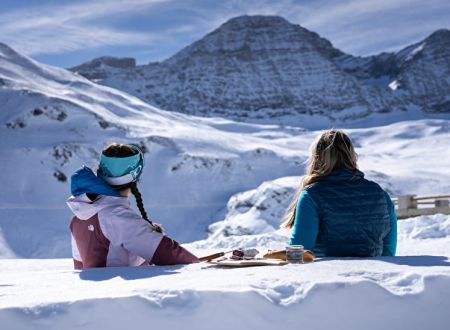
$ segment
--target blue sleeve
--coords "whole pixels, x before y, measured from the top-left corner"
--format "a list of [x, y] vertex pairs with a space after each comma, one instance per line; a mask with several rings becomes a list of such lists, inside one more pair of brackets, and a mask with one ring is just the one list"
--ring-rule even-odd
[[386, 192], [386, 197], [388, 206], [389, 214], [391, 222], [391, 229], [387, 236], [384, 238], [383, 243], [383, 249], [382, 256], [395, 256], [396, 252], [397, 242], [397, 218], [394, 205], [389, 195]]
[[294, 225], [292, 229], [289, 245], [303, 245], [306, 249], [313, 250], [315, 246], [318, 233], [319, 229], [319, 219], [316, 207], [314, 202], [310, 196], [307, 191], [304, 190], [300, 195], [298, 200], [295, 218]]

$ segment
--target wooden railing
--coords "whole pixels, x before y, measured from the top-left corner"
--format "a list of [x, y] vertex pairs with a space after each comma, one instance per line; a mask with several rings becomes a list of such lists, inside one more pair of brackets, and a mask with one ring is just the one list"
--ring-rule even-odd
[[403, 219], [416, 216], [423, 215], [431, 215], [439, 213], [446, 214], [450, 214], [450, 195], [417, 196], [415, 195], [404, 195], [393, 199], [396, 206], [396, 211], [398, 219]]

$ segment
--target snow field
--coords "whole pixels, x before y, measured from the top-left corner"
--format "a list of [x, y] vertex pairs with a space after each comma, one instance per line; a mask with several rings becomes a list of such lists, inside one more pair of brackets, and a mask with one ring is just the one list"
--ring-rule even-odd
[[[0, 138], [10, 142], [2, 157], [16, 161], [1, 163], [2, 173], [15, 173], [4, 177], [4, 186], [9, 188], [0, 191], [0, 201], [1, 256], [38, 258], [66, 257], [70, 256], [68, 229], [70, 214], [64, 203], [69, 194], [69, 182], [60, 182], [53, 176], [57, 170], [69, 175], [83, 164], [96, 168], [98, 154], [106, 141], [142, 142], [148, 150], [145, 157], [147, 163], [140, 186], [146, 208], [152, 218], [163, 224], [170, 235], [184, 243], [207, 239], [209, 235], [226, 230], [232, 235], [269, 232], [275, 229], [300, 182], [300, 176], [289, 179], [282, 177], [302, 174], [309, 151], [309, 146], [319, 132], [284, 128], [233, 123], [220, 120], [216, 124], [225, 128], [214, 133], [214, 140], [207, 141], [206, 135], [194, 134], [188, 139], [178, 135], [177, 129], [169, 133], [174, 137], [154, 136], [128, 137], [120, 131], [105, 131], [108, 137], [93, 144], [97, 130], [90, 133], [61, 133], [62, 126], [52, 134], [62, 140], [55, 145], [45, 139], [24, 139], [21, 131], [6, 132], [0, 129]], [[442, 120], [424, 121], [402, 122], [388, 126], [365, 129], [346, 129], [356, 145], [360, 167], [369, 179], [375, 180], [393, 196], [404, 194], [430, 195], [450, 192], [450, 175], [447, 169], [450, 165], [447, 148], [450, 135], [449, 122]], [[247, 221], [254, 221], [249, 231], [245, 229]], [[35, 130], [31, 124], [26, 129]], [[282, 180], [292, 180], [283, 185]]]
[[0, 311], [1, 322], [10, 329], [62, 329], [97, 328], [120, 329], [132, 327], [139, 328], [148, 326], [175, 329], [182, 327], [190, 329], [247, 329], [251, 328], [270, 329], [282, 327], [286, 329], [298, 329], [299, 325], [315, 329], [377, 329], [385, 327], [416, 329], [443, 329], [447, 323], [448, 298], [442, 298], [441, 291], [450, 285], [448, 279], [434, 278], [427, 280], [427, 290], [421, 294], [399, 298], [368, 282], [362, 282], [351, 285], [325, 285], [315, 288], [308, 300], [287, 307], [275, 305], [254, 292], [201, 292], [166, 293], [162, 303], [158, 303], [145, 297], [101, 299], [54, 306], [40, 311], [19, 311], [12, 309]]
[[[200, 264], [181, 266], [91, 269], [80, 271], [71, 270], [71, 259], [0, 259], [0, 318], [7, 329], [66, 329], [106, 327], [113, 329], [121, 329], [126, 326], [140, 327], [148, 323], [173, 328], [183, 326], [189, 328], [208, 329], [212, 326], [219, 329], [259, 327], [270, 329], [281, 325], [289, 329], [298, 328], [298, 323], [316, 329], [329, 329], [332, 325], [338, 329], [376, 329], [380, 327], [418, 329], [443, 329], [449, 320], [450, 297], [447, 293], [450, 286], [450, 216], [436, 215], [407, 219], [399, 222], [399, 243], [398, 256], [362, 259], [354, 258], [324, 258], [308, 264], [230, 269]], [[284, 246], [281, 233], [274, 235], [264, 234], [232, 237], [236, 246], [245, 246], [249, 238], [252, 244], [262, 252], [270, 245]], [[201, 248], [194, 243], [190, 246], [200, 255], [212, 252]]]
[[[0, 321], [2, 329], [49, 329], [102, 328], [116, 329], [150, 327], [209, 329], [262, 329], [307, 327], [313, 329], [378, 329], [382, 328], [443, 329], [449, 324], [450, 288], [449, 253], [450, 249], [449, 216], [439, 215], [414, 218], [399, 222], [399, 257], [363, 259], [321, 259], [312, 264], [238, 269], [220, 269], [201, 264], [185, 266], [95, 269], [78, 272], [71, 269], [68, 225], [70, 214], [64, 204], [69, 192], [68, 176], [84, 163], [95, 169], [100, 150], [108, 142], [115, 141], [139, 144], [145, 148], [147, 165], [140, 186], [149, 215], [164, 225], [170, 235], [200, 255], [236, 247], [266, 249], [284, 247], [289, 234], [276, 228], [300, 181], [309, 152], [309, 146], [321, 129], [337, 123], [300, 117], [299, 128], [286, 125], [243, 124], [220, 118], [199, 118], [162, 111], [126, 94], [107, 87], [102, 87], [64, 70], [42, 65], [0, 45], [0, 104], [0, 138], [2, 187], [0, 194]], [[370, 126], [339, 122], [355, 143], [361, 170], [392, 194], [425, 194], [450, 193], [449, 153], [450, 125], [446, 114], [440, 120], [411, 108], [408, 112], [395, 112], [388, 118], [400, 121], [385, 127], [386, 115], [373, 115], [368, 119]]]
[[[71, 214], [64, 203], [70, 193], [69, 180], [71, 174], [84, 163], [96, 170], [99, 153], [105, 144], [114, 141], [139, 144], [147, 150], [145, 157], [147, 162], [140, 185], [146, 208], [151, 217], [164, 225], [170, 235], [184, 243], [203, 240], [227, 229], [231, 235], [242, 234], [237, 223], [254, 221], [248, 234], [274, 231], [296, 187], [295, 181], [280, 190], [268, 183], [267, 194], [272, 191], [283, 194], [279, 198], [259, 196], [249, 202], [259, 204], [258, 199], [267, 200], [258, 208], [237, 207], [239, 203], [238, 193], [249, 194], [265, 182], [288, 176], [302, 176], [309, 153], [309, 146], [319, 132], [316, 126], [329, 127], [332, 123], [310, 118], [301, 123], [304, 128], [286, 125], [240, 123], [221, 118], [202, 118], [163, 111], [149, 105], [136, 98], [108, 87], [100, 86], [65, 70], [44, 65], [0, 45], [0, 73], [3, 84], [0, 89], [0, 103], [4, 104], [0, 118], [0, 140], [2, 159], [11, 161], [0, 162], [0, 171], [5, 189], [0, 189], [0, 257], [52, 258], [69, 256], [67, 225]], [[393, 195], [404, 194], [431, 194], [448, 193], [450, 189], [448, 142], [450, 138], [450, 125], [447, 119], [408, 120], [410, 112], [402, 112], [397, 123], [380, 127], [387, 115], [378, 114], [371, 117], [371, 127], [345, 129], [355, 143], [361, 169], [369, 178], [378, 182]], [[273, 205], [272, 212], [266, 212], [262, 209]], [[346, 128], [347, 123], [335, 123]], [[222, 226], [232, 222], [228, 229]]]

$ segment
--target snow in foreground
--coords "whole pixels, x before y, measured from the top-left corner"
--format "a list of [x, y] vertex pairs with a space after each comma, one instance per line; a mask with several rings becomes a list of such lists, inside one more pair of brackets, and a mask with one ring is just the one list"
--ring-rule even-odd
[[[0, 259], [0, 318], [3, 329], [59, 329], [92, 328], [121, 329], [133, 327], [153, 327], [200, 329], [272, 329], [276, 327], [291, 329], [302, 327], [313, 329], [379, 329], [384, 326], [393, 329], [444, 329], [449, 322], [450, 294], [450, 216], [437, 215], [414, 218], [399, 222], [399, 256], [367, 259], [320, 259], [311, 264], [235, 269], [223, 269], [201, 264], [183, 266], [97, 269], [73, 272], [70, 259]], [[265, 247], [256, 245], [261, 251]]]

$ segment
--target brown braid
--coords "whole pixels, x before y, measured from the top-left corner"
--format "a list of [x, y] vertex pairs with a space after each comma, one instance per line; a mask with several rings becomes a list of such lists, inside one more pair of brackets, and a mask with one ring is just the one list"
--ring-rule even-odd
[[152, 224], [152, 221], [149, 219], [146, 211], [143, 204], [142, 196], [137, 186], [136, 182], [131, 182], [130, 185], [131, 192], [134, 196], [136, 201], [137, 206], [140, 212], [142, 217], [151, 224]]
[[154, 230], [161, 233], [163, 232], [163, 228], [160, 224], [154, 223], [149, 219], [146, 211], [144, 207], [142, 197], [140, 191], [138, 190], [137, 183], [132, 181], [129, 185], [130, 190], [131, 188], [131, 193], [134, 195], [136, 202], [138, 208], [140, 212], [143, 219], [150, 223]]

